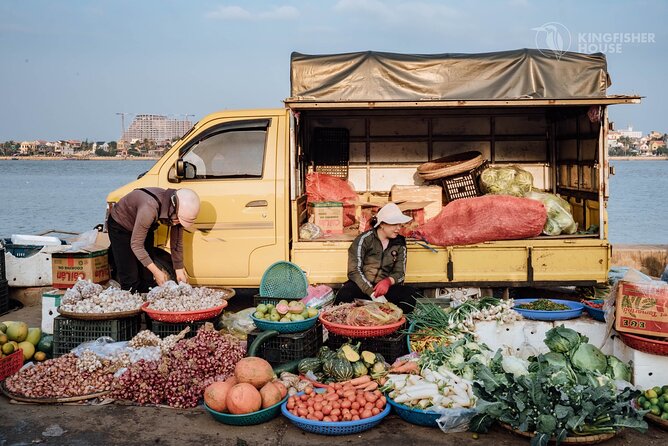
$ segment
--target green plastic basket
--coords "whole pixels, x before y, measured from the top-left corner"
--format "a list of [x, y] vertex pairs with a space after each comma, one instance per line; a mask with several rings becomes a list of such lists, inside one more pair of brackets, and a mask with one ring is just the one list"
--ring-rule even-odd
[[281, 405], [287, 400], [288, 396], [286, 395], [281, 401], [267, 408], [251, 413], [237, 415], [219, 412], [212, 409], [204, 403], [206, 410], [219, 422], [230, 425], [244, 426], [260, 424], [271, 420], [277, 417], [281, 411]]
[[293, 263], [286, 261], [278, 261], [267, 268], [262, 277], [260, 287], [260, 296], [287, 299], [300, 299], [306, 297], [308, 293], [308, 282], [306, 276], [300, 267]]

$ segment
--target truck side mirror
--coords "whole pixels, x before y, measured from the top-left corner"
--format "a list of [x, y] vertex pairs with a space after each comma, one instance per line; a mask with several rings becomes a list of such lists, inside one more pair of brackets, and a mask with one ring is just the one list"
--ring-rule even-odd
[[175, 174], [175, 178], [179, 180], [186, 179], [195, 179], [196, 175], [196, 169], [194, 165], [186, 161], [179, 157], [175, 163], [174, 168]]

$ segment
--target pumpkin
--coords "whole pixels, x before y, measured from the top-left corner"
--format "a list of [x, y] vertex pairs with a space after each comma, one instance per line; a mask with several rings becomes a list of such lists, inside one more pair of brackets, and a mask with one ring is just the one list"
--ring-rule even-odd
[[298, 366], [298, 370], [300, 374], [305, 375], [309, 371], [316, 372], [320, 371], [322, 364], [321, 360], [317, 358], [305, 358], [300, 361]]
[[286, 387], [281, 381], [277, 380], [276, 380], [274, 381], [273, 382], [274, 386], [276, 386], [279, 390], [281, 394], [281, 398], [285, 397], [287, 395], [288, 391]]
[[229, 380], [224, 382], [214, 382], [208, 386], [206, 388], [204, 392], [204, 401], [208, 407], [218, 412], [227, 412], [226, 398], [229, 391], [236, 383]]
[[247, 383], [241, 383], [235, 385], [227, 392], [226, 403], [228, 411], [232, 414], [245, 414], [258, 411], [262, 406], [262, 398], [259, 391], [251, 384]]
[[344, 359], [333, 360], [332, 371], [331, 376], [338, 382], [346, 381], [352, 379], [354, 375], [353, 367], [350, 362]]
[[362, 360], [352, 363], [353, 372], [355, 378], [368, 374], [368, 369], [364, 363]]
[[242, 359], [235, 365], [234, 375], [239, 383], [248, 383], [259, 389], [274, 378], [274, 373], [270, 364], [264, 359], [256, 357], [247, 357]]
[[267, 382], [260, 390], [262, 408], [267, 408], [276, 404], [280, 402], [282, 398], [281, 392], [275, 384], [271, 382]]

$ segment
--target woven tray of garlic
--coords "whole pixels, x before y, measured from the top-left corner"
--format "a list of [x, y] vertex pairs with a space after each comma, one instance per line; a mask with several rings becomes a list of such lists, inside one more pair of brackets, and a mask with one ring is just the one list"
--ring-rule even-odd
[[229, 291], [222, 289], [213, 289], [205, 287], [194, 287], [186, 283], [177, 284], [173, 281], [167, 281], [163, 285], [152, 288], [147, 294], [148, 308], [152, 310], [166, 312], [185, 312], [203, 310], [209, 309], [223, 305], [233, 291]]
[[72, 318], [100, 320], [132, 316], [141, 312], [141, 306], [144, 302], [143, 296], [113, 287], [105, 289], [100, 285], [87, 280], [80, 279], [69, 289], [63, 294], [58, 312], [63, 316]]

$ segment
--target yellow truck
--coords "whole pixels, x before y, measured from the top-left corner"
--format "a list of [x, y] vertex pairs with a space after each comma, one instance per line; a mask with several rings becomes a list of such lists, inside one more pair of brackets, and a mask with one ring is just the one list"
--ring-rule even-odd
[[[469, 286], [591, 285], [606, 282], [611, 254], [606, 211], [609, 169], [606, 146], [609, 105], [639, 103], [640, 96], [607, 95], [609, 83], [605, 56], [523, 49], [496, 53], [419, 55], [367, 52], [320, 56], [291, 54], [291, 93], [283, 108], [216, 112], [203, 118], [140, 178], [110, 193], [107, 199], [110, 206], [131, 190], [142, 187], [191, 188], [199, 194], [202, 204], [194, 232], [185, 234], [185, 268], [193, 284], [258, 288], [264, 270], [275, 261], [288, 260], [303, 268], [311, 284], [341, 284], [346, 280], [347, 250], [356, 232], [312, 240], [300, 239], [299, 229], [308, 219], [305, 178], [309, 172], [325, 172], [347, 179], [357, 192], [360, 203], [387, 197], [393, 185], [421, 185], [415, 168], [428, 161], [467, 151], [479, 151], [491, 165], [517, 165], [533, 174], [535, 188], [558, 194], [570, 202], [579, 228], [590, 230], [572, 235], [544, 236], [524, 240], [492, 241], [466, 246], [425, 246], [408, 238], [407, 282], [422, 288]], [[156, 247], [168, 251], [167, 232], [161, 227], [156, 234]]]

